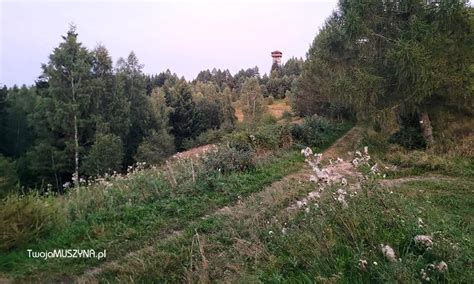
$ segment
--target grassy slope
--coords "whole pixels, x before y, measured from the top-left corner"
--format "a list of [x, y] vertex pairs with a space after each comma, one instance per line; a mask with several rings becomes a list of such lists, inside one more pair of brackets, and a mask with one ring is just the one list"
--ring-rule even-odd
[[[200, 179], [193, 187], [184, 186], [174, 189], [172, 193], [162, 192], [161, 198], [154, 200], [148, 200], [129, 206], [121, 206], [112, 211], [99, 209], [89, 214], [85, 219], [67, 224], [65, 228], [51, 233], [50, 237], [39, 241], [36, 245], [27, 247], [38, 251], [59, 248], [93, 248], [97, 250], [108, 249], [108, 259], [113, 259], [118, 257], [126, 251], [140, 247], [148, 238], [181, 228], [185, 223], [237, 200], [238, 196], [245, 196], [256, 191], [275, 180], [302, 167], [302, 159], [294, 151], [272, 158], [254, 171], [247, 173], [238, 173], [227, 176], [216, 176], [211, 179]], [[46, 261], [26, 258], [26, 247], [14, 251], [0, 257], [0, 267], [11, 275], [16, 276], [34, 273], [54, 274], [59, 273], [74, 273], [94, 264], [95, 260], [54, 260]], [[131, 187], [149, 186], [162, 182], [161, 177], [148, 175], [135, 178], [131, 183]], [[104, 232], [98, 233], [93, 232], [98, 229]]]
[[[472, 283], [474, 276], [472, 269], [474, 254], [473, 237], [474, 179], [465, 177], [465, 168], [458, 171], [453, 169], [440, 173], [452, 175], [450, 179], [412, 181], [390, 188], [380, 186], [376, 178], [368, 181], [357, 193], [348, 199], [349, 210], [343, 210], [329, 195], [317, 205], [310, 205], [309, 213], [302, 210], [294, 214], [285, 210], [291, 199], [281, 197], [282, 193], [275, 192], [272, 202], [265, 202], [265, 198], [252, 198], [245, 200], [243, 205], [227, 214], [213, 215], [206, 219], [195, 222], [186, 227], [185, 234], [173, 240], [158, 240], [151, 251], [137, 259], [123, 259], [119, 266], [107, 269], [101, 276], [104, 281], [131, 280], [140, 281], [190, 281], [273, 282], [340, 282], [344, 283], [395, 282], [409, 283], [422, 281], [421, 270], [425, 269], [430, 280], [437, 282]], [[309, 182], [292, 180], [281, 185], [280, 192], [292, 191], [292, 197], [306, 193], [313, 187]], [[427, 250], [414, 244], [413, 237], [420, 234], [432, 235], [434, 242], [432, 249]], [[394, 263], [387, 261], [381, 252], [380, 244], [390, 244], [400, 260]], [[448, 272], [441, 273], [429, 268], [430, 264], [435, 264], [444, 260], [448, 265]], [[369, 262], [364, 270], [358, 266], [361, 259]], [[418, 218], [424, 221], [421, 225]]]
[[[304, 161], [297, 151], [275, 153], [261, 162], [254, 171], [235, 173], [226, 176], [218, 174], [206, 175], [198, 178], [194, 185], [186, 177], [176, 188], [171, 189], [166, 179], [161, 172], [150, 170], [141, 171], [129, 178], [115, 181], [111, 187], [106, 189], [99, 185], [83, 189], [80, 194], [56, 199], [70, 210], [69, 214], [77, 217], [66, 222], [63, 227], [52, 232], [46, 237], [39, 239], [36, 243], [22, 246], [0, 256], [0, 270], [8, 277], [26, 280], [71, 280], [72, 276], [99, 264], [96, 259], [51, 259], [47, 261], [27, 258], [26, 248], [41, 251], [59, 248], [79, 248], [100, 250], [107, 249], [107, 261], [120, 259], [130, 251], [138, 250], [170, 234], [174, 231], [186, 228], [203, 216], [260, 190], [269, 184], [301, 168]], [[349, 128], [346, 124], [328, 142], [334, 141]]]

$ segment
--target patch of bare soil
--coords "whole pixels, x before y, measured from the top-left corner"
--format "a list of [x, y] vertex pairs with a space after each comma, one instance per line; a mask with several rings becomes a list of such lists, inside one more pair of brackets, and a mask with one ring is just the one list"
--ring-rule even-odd
[[272, 104], [268, 105], [268, 112], [272, 115], [277, 119], [280, 119], [283, 115], [284, 112], [291, 112], [291, 106], [285, 101], [278, 101], [280, 102], [275, 102]]
[[170, 158], [172, 159], [181, 159], [198, 158], [204, 154], [210, 151], [217, 149], [217, 146], [213, 144], [209, 144], [201, 146], [182, 152], [179, 152], [175, 154]]
[[244, 118], [244, 115], [242, 109], [239, 107], [235, 107], [235, 116], [236, 116], [238, 121], [241, 122], [243, 122]]
[[333, 145], [323, 152], [323, 159], [335, 159], [338, 157], [345, 159], [349, 159], [353, 156], [348, 152], [354, 151], [359, 143], [362, 137], [362, 128], [358, 127], [354, 127], [347, 132], [344, 136], [339, 138]]

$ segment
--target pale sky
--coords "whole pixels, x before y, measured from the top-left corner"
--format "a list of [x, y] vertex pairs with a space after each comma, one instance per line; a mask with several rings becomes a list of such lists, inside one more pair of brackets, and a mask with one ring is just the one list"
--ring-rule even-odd
[[33, 84], [41, 72], [40, 65], [48, 61], [48, 56], [62, 40], [61, 36], [65, 35], [71, 22], [76, 24], [80, 42], [91, 50], [99, 43], [105, 45], [115, 62], [121, 57], [125, 57], [133, 50], [144, 67], [144, 73], [153, 74], [169, 69], [191, 81], [201, 70], [214, 68], [229, 69], [233, 74], [243, 68], [258, 66], [261, 74], [268, 73], [271, 66], [270, 51], [277, 50], [283, 51], [283, 62], [290, 57], [304, 57], [311, 43], [325, 20], [336, 7], [336, 0], [318, 1], [258, 1], [198, 1], [62, 1], [0, 1], [0, 84], [12, 85]]

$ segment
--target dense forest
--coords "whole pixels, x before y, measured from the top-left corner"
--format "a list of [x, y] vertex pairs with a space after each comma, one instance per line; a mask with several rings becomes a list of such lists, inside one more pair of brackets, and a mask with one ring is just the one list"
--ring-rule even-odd
[[156, 75], [147, 75], [142, 72], [143, 66], [132, 51], [127, 58], [120, 58], [115, 65], [105, 46], [98, 46], [91, 50], [81, 45], [75, 26], [71, 26], [61, 44], [53, 50], [34, 86], [13, 87], [0, 89], [0, 157], [2, 182], [0, 186], [2, 194], [19, 187], [42, 189], [48, 188], [61, 191], [70, 186], [85, 183], [88, 177], [123, 171], [136, 162], [159, 163], [172, 154], [203, 142], [212, 142], [223, 134], [233, 131], [236, 121], [232, 103], [256, 88], [260, 97], [284, 98], [290, 93], [301, 71], [303, 59], [290, 58], [283, 66], [274, 65], [269, 75], [260, 76], [258, 67], [242, 70], [233, 75], [227, 70], [201, 71], [193, 81], [189, 82], [168, 70]]

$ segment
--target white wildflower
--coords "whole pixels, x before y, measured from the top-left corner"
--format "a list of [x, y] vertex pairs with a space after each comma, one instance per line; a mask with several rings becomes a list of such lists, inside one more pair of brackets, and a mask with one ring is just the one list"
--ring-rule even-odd
[[308, 199], [310, 200], [315, 199], [320, 197], [320, 194], [317, 192], [313, 192], [315, 191], [311, 192], [308, 194]]
[[281, 232], [283, 233], [281, 234], [286, 234], [287, 230], [287, 228], [283, 227], [285, 228], [282, 228]]
[[376, 267], [378, 264], [375, 260], [373, 263]]
[[382, 244], [381, 246], [382, 252], [387, 259], [391, 262], [396, 262], [397, 260], [395, 253], [392, 247], [388, 245], [384, 245]]
[[348, 204], [345, 199], [344, 195], [340, 195], [337, 197], [337, 201], [340, 203], [341, 203], [343, 209], [347, 209], [348, 208]]
[[345, 199], [345, 195], [348, 193], [346, 191], [342, 189], [338, 189], [335, 194], [336, 195], [337, 195], [335, 199], [337, 201], [341, 204], [343, 209], [349, 208], [348, 207], [348, 205]]
[[448, 270], [448, 266], [447, 266], [446, 262], [442, 261], [438, 263], [435, 267], [437, 271], [443, 273], [447, 271]]
[[375, 174], [376, 173], [378, 173], [379, 172], [378, 165], [376, 162], [371, 168], [370, 171]]
[[306, 147], [305, 149], [301, 150], [301, 154], [303, 154], [306, 158], [313, 154], [312, 150], [310, 149], [312, 148]]
[[422, 228], [424, 224], [423, 220], [421, 219], [423, 218], [418, 217], [417, 222], [419, 228]]
[[347, 179], [343, 177], [342, 179], [341, 177], [341, 183], [344, 187], [345, 186], [348, 184]]
[[421, 269], [420, 273], [422, 280], [426, 281], [430, 281], [430, 278], [424, 269]]
[[273, 233], [273, 231], [271, 229], [268, 233], [270, 234], [268, 235], [272, 235]]
[[426, 235], [418, 235], [414, 237], [415, 244], [422, 246], [427, 249], [431, 249], [431, 248], [433, 245], [433, 240], [432, 236]]
[[363, 271], [366, 271], [367, 269], [367, 264], [368, 264], [367, 260], [363, 259], [359, 259], [359, 269]]
[[359, 163], [359, 161], [356, 157], [356, 159], [353, 159], [352, 164], [356, 167], [358, 167]]
[[308, 207], [306, 207], [305, 210], [306, 213], [309, 213], [310, 212], [310, 208]]

